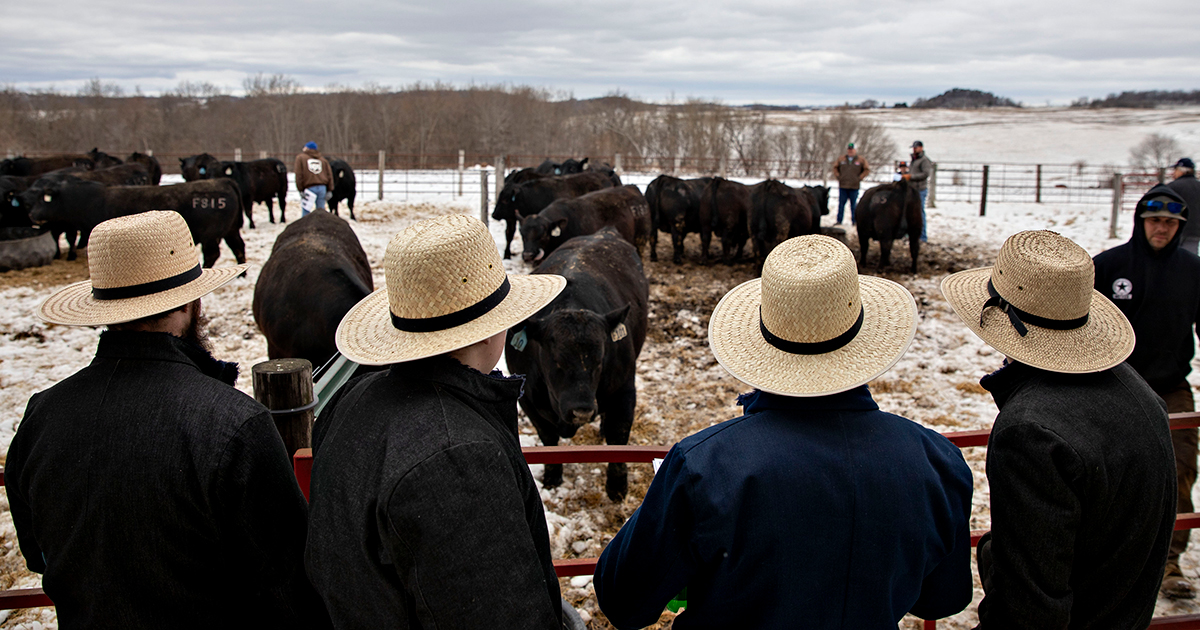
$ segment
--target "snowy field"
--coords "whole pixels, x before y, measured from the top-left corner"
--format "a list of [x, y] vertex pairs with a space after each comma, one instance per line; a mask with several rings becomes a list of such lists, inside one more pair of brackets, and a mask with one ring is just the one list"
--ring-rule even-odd
[[[908, 274], [908, 248], [898, 244], [886, 276], [905, 285], [916, 297], [921, 316], [913, 346], [895, 367], [870, 385], [881, 407], [943, 432], [989, 428], [996, 411], [991, 399], [977, 384], [980, 377], [998, 367], [1002, 359], [962, 325], [937, 289], [946, 273], [991, 263], [1005, 237], [1023, 229], [1052, 229], [1076, 241], [1093, 255], [1124, 241], [1131, 231], [1131, 214], [1122, 214], [1118, 239], [1110, 239], [1108, 206], [991, 203], [982, 219], [975, 204], [943, 203], [928, 212], [930, 243], [922, 250], [920, 274]], [[727, 374], [713, 359], [704, 340], [710, 311], [724, 292], [753, 275], [750, 264], [700, 266], [697, 237], [690, 236], [683, 266], [670, 264], [669, 238], [659, 240], [659, 263], [645, 263], [651, 286], [651, 331], [638, 368], [639, 401], [631, 443], [669, 445], [691, 433], [741, 413], [734, 400], [746, 387]], [[915, 133], [935, 158], [1024, 161], [1122, 161], [1130, 146], [1153, 131], [1172, 133], [1187, 147], [1200, 147], [1200, 109], [1139, 112], [1079, 112], [1068, 110], [977, 112], [875, 112], [899, 144]], [[99, 330], [45, 325], [34, 314], [37, 304], [59, 286], [86, 278], [86, 259], [75, 262], [56, 261], [49, 267], [0, 274], [0, 391], [0, 454], [5, 453], [30, 395], [53, 384], [88, 364], [94, 351]], [[556, 558], [595, 557], [638, 505], [652, 476], [649, 466], [630, 465], [630, 494], [618, 505], [604, 497], [602, 465], [566, 465], [562, 487], [542, 490]], [[240, 389], [250, 393], [250, 366], [266, 359], [266, 344], [250, 315], [254, 281], [283, 225], [267, 223], [265, 207], [256, 206], [257, 230], [243, 230], [251, 272], [203, 300], [217, 357], [242, 363]], [[424, 194], [374, 201], [371, 195], [361, 196], [352, 225], [372, 263], [377, 287], [383, 287], [382, 258], [387, 243], [398, 230], [417, 220], [454, 211], [479, 216], [478, 174], [475, 170], [462, 197]], [[38, 586], [39, 576], [25, 572], [5, 502], [0, 502], [1, 589]], [[588, 576], [562, 580], [564, 596], [583, 612], [591, 628], [610, 628], [598, 611]], [[964, 450], [976, 480], [972, 529], [987, 529], [989, 522], [983, 448]], [[53, 609], [0, 612], [0, 628], [56, 628]], [[977, 585], [975, 602], [963, 613], [938, 625], [945, 628], [972, 628], [981, 593]], [[1159, 601], [1159, 614], [1200, 614], [1200, 604]], [[595, 422], [566, 443], [587, 444], [600, 442]], [[1200, 571], [1200, 552], [1193, 551], [1184, 557], [1184, 572], [1195, 578]], [[521, 423], [523, 445], [538, 443], [531, 424]], [[625, 181], [644, 187], [654, 174], [626, 174]], [[518, 260], [505, 262], [510, 273], [528, 273], [528, 267]], [[491, 230], [502, 248], [503, 225], [491, 222]], [[223, 246], [219, 265], [232, 264], [232, 257]], [[874, 273], [875, 246], [863, 273]], [[298, 202], [289, 206], [289, 218], [298, 218]], [[919, 628], [917, 620], [907, 619], [901, 627]], [[541, 466], [533, 466], [534, 477], [540, 480]]]

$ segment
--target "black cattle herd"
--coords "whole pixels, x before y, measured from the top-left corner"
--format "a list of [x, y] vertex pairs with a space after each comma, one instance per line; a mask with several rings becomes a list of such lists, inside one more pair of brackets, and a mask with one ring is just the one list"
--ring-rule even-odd
[[[601, 433], [608, 444], [627, 444], [636, 406], [635, 365], [648, 332], [649, 290], [641, 259], [648, 243], [651, 261], [656, 261], [658, 232], [670, 235], [673, 263], [682, 264], [686, 234], [700, 235], [702, 262], [709, 264], [712, 235], [720, 238], [722, 262], [732, 264], [742, 260], [746, 241], [751, 243], [755, 268], [760, 273], [767, 254], [787, 238], [821, 232], [821, 216], [828, 213], [830, 190], [823, 186], [792, 187], [772, 178], [750, 186], [720, 177], [682, 179], [662, 174], [647, 185], [644, 195], [636, 186], [625, 185], [611, 166], [582, 159], [511, 171], [506, 177], [491, 217], [506, 222], [505, 258], [512, 257], [511, 242], [519, 226], [524, 248], [522, 259], [537, 266], [532, 273], [554, 273], [568, 278], [567, 289], [549, 305], [508, 332], [506, 360], [511, 371], [528, 375], [520, 403], [544, 444], [553, 446], [599, 416]], [[97, 224], [110, 218], [156, 209], [174, 209], [183, 216], [202, 249], [205, 267], [214, 266], [223, 239], [240, 263], [246, 260], [240, 232], [244, 218], [254, 228], [253, 203], [266, 203], [270, 222], [275, 223], [274, 200], [279, 202], [279, 221], [286, 222], [287, 167], [281, 160], [222, 161], [207, 153], [179, 159], [185, 183], [159, 186], [162, 170], [154, 157], [134, 152], [124, 161], [94, 149], [88, 153], [0, 160], [0, 230], [43, 228], [67, 236], [68, 260], [74, 260]], [[345, 312], [374, 289], [369, 260], [351, 226], [335, 216], [339, 202], [345, 201], [354, 219], [355, 174], [346, 161], [329, 158], [335, 181], [329, 213], [313, 212], [288, 226], [278, 237], [254, 288], [253, 315], [267, 342], [269, 358], [301, 357], [320, 367], [335, 355], [334, 333]], [[880, 269], [888, 264], [892, 240], [908, 235], [913, 273], [917, 268], [922, 216], [917, 192], [903, 180], [866, 190], [858, 207], [859, 261], [865, 261], [870, 239], [881, 242]], [[612, 500], [621, 500], [627, 489], [625, 464], [609, 464], [605, 490]], [[543, 480], [547, 487], [562, 483], [562, 466], [547, 465]]]

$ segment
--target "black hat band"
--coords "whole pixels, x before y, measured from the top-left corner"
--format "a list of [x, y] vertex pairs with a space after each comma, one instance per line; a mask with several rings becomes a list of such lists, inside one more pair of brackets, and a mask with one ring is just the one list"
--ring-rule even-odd
[[392, 324], [396, 329], [407, 332], [434, 332], [456, 327], [474, 320], [491, 311], [507, 297], [511, 287], [507, 275], [504, 281], [494, 292], [477, 303], [455, 312], [428, 318], [404, 318], [391, 313]]
[[92, 297], [98, 300], [110, 300], [125, 299], [144, 296], [165, 291], [182, 286], [200, 277], [203, 271], [199, 262], [195, 267], [180, 274], [166, 278], [136, 285], [107, 288], [92, 287]]
[[841, 348], [845, 346], [856, 337], [862, 326], [864, 319], [864, 310], [860, 305], [860, 312], [856, 321], [848, 330], [835, 338], [819, 342], [796, 342], [781, 338], [769, 331], [762, 319], [760, 306], [760, 330], [765, 340], [772, 346], [783, 351], [793, 354], [811, 355], [828, 353]]
[[1068, 320], [1056, 320], [1035, 315], [1022, 310], [1016, 307], [999, 295], [990, 278], [986, 286], [991, 297], [984, 303], [980, 318], [980, 327], [983, 327], [983, 313], [989, 307], [996, 307], [1006, 312], [1011, 323], [1022, 338], [1029, 332], [1024, 322], [1040, 327], [1056, 330], [1070, 330], [1083, 327], [1088, 321], [1090, 313], [1086, 313], [1081, 317]]

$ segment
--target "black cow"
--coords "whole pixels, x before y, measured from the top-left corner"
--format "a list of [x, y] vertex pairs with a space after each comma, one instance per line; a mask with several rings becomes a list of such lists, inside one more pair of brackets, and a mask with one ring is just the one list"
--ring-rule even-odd
[[808, 195], [798, 194], [796, 190], [777, 180], [769, 179], [750, 187], [751, 193], [751, 210], [749, 218], [749, 228], [755, 254], [756, 272], [760, 274], [766, 257], [777, 245], [790, 238], [814, 232], [814, 225], [819, 225], [819, 219], [814, 220], [813, 213], [818, 211]]
[[[29, 209], [33, 198], [22, 194], [27, 191], [37, 177], [0, 176], [0, 228], [5, 230], [31, 228], [33, 224], [29, 216]], [[71, 251], [68, 260], [75, 260], [74, 250], [79, 231], [63, 224], [50, 224], [45, 227], [52, 233], [56, 248], [55, 258], [62, 256], [59, 247], [59, 237], [65, 234]]]
[[562, 164], [547, 158], [540, 164], [535, 169], [536, 172], [543, 175], [562, 175]]
[[549, 176], [537, 172], [533, 167], [510, 171], [505, 177], [504, 184], [500, 193], [497, 198], [492, 215], [495, 220], [502, 220], [506, 222], [506, 247], [504, 253], [504, 258], [511, 258], [511, 242], [515, 234], [518, 220], [516, 209], [516, 186], [525, 182]]
[[72, 177], [87, 181], [93, 181], [109, 186], [142, 186], [151, 185], [151, 175], [143, 164], [127, 164], [123, 163], [118, 165], [94, 170], [77, 170], [73, 168], [50, 172], [43, 175], [38, 181], [45, 179], [60, 179], [64, 177]]
[[653, 229], [650, 237], [651, 261], [657, 261], [657, 240], [659, 231], [670, 233], [673, 250], [673, 262], [681, 265], [685, 238], [688, 233], [699, 233], [701, 237], [701, 249], [706, 262], [712, 233], [711, 224], [700, 221], [700, 208], [704, 190], [712, 177], [684, 180], [668, 175], [660, 175], [647, 186], [646, 198], [649, 204]]
[[[737, 182], [714, 176], [702, 192], [699, 215], [702, 226], [709, 225], [712, 233], [721, 238], [723, 262], [731, 264], [742, 257], [746, 241], [749, 237], [748, 222], [751, 206], [751, 194], [750, 187]], [[708, 247], [704, 246], [705, 261], [708, 259]]]
[[356, 176], [348, 162], [335, 158], [327, 158], [332, 171], [334, 184], [328, 204], [330, 211], [335, 215], [339, 215], [338, 206], [340, 201], [345, 200], [349, 209], [350, 218], [354, 221], [354, 204], [356, 196]]
[[125, 163], [119, 158], [100, 151], [97, 147], [86, 153], [87, 157], [93, 161], [95, 169], [105, 169]]
[[292, 223], [278, 237], [255, 285], [252, 308], [254, 318], [266, 339], [269, 358], [301, 358], [309, 360], [313, 366], [322, 366], [336, 351], [335, 332], [342, 318], [348, 310], [373, 291], [372, 273], [368, 259], [357, 237], [346, 221], [326, 212], [313, 212]]
[[102, 184], [69, 177], [48, 182], [44, 188], [31, 188], [23, 194], [30, 207], [30, 218], [35, 225], [60, 224], [72, 226], [81, 231], [78, 248], [86, 248], [92, 228], [108, 219], [153, 210], [173, 210], [182, 215], [189, 227], [194, 241], [202, 245], [205, 267], [212, 267], [219, 256], [219, 243], [223, 239], [232, 251], [239, 263], [245, 262], [245, 247], [239, 232], [241, 211], [240, 194], [235, 184], [227, 180], [210, 180], [163, 186], [106, 187]]
[[537, 173], [522, 176], [523, 170], [513, 174], [511, 189], [506, 185], [493, 211], [493, 218], [507, 221], [504, 258], [511, 258], [511, 241], [516, 229], [516, 224], [525, 217], [536, 214], [555, 200], [563, 198], [572, 198], [600, 189], [614, 186], [613, 180], [603, 173], [589, 171], [584, 173], [562, 176], [533, 176]]
[[53, 171], [73, 167], [79, 167], [86, 170], [91, 170], [96, 164], [85, 154], [62, 154], [53, 156], [38, 158], [17, 157], [0, 161], [0, 175], [19, 176], [37, 176]]
[[[636, 362], [646, 337], [648, 312], [648, 285], [637, 251], [610, 227], [594, 234], [573, 238], [551, 253], [533, 274], [558, 274], [567, 278], [567, 288], [549, 305], [507, 333], [506, 362], [512, 373], [526, 374], [526, 384], [520, 403], [545, 445], [557, 445], [560, 437], [573, 437], [581, 426], [600, 416], [600, 431], [609, 445], [627, 444], [636, 407]], [[607, 495], [616, 502], [624, 497], [627, 487], [627, 471], [624, 463], [609, 463], [606, 484]], [[542, 484], [553, 487], [562, 483], [562, 465], [546, 464]]]
[[154, 156], [137, 152], [133, 152], [126, 160], [127, 163], [136, 163], [141, 164], [146, 167], [150, 174], [152, 185], [160, 185], [162, 174], [162, 169], [160, 163]]
[[[288, 189], [288, 174], [287, 167], [281, 160], [274, 158], [266, 158], [245, 162], [250, 178], [252, 187], [252, 203], [265, 203], [268, 208], [269, 219], [271, 223], [275, 223], [274, 212], [274, 200], [278, 201], [280, 212], [279, 219], [281, 223], [285, 222], [286, 196]], [[247, 208], [246, 212], [250, 214], [251, 210]]]
[[881, 254], [878, 266], [880, 270], [889, 264], [892, 240], [908, 235], [912, 274], [917, 272], [921, 233], [923, 225], [919, 193], [904, 179], [895, 182], [876, 186], [866, 191], [857, 206], [857, 226], [860, 251], [860, 264], [865, 265], [871, 238], [879, 241]]
[[817, 211], [813, 212], [813, 217], [814, 225], [812, 233], [818, 234], [821, 233], [820, 221], [822, 216], [829, 214], [828, 201], [829, 203], [829, 188], [822, 185], [814, 186], [806, 185], [797, 190], [800, 193], [808, 195], [811, 200], [813, 206]]
[[207, 153], [203, 153], [183, 158], [179, 158], [180, 164], [180, 171], [185, 182], [197, 181], [203, 179], [207, 179], [210, 170], [217, 167], [220, 161], [213, 156]]
[[251, 229], [256, 228], [251, 208], [253, 204], [254, 188], [246, 162], [230, 161], [220, 161], [215, 165], [207, 167], [201, 179], [211, 179], [226, 178], [232, 181], [238, 188], [245, 217]]
[[523, 259], [531, 263], [541, 255], [548, 255], [571, 238], [594, 233], [608, 226], [614, 227], [621, 236], [635, 247], [640, 257], [652, 230], [649, 209], [646, 199], [636, 186], [629, 185], [616, 188], [606, 188], [573, 198], [556, 200], [537, 214], [525, 217], [521, 223], [521, 233], [524, 246]]

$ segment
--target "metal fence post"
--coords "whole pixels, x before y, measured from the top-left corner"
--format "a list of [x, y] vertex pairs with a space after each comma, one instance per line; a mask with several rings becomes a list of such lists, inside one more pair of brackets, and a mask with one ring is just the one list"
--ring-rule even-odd
[[622, 167], [622, 154], [618, 152], [614, 156], [614, 171], [619, 173], [623, 170]]
[[386, 160], [385, 157], [385, 151], [381, 150], [380, 149], [378, 157], [378, 199], [382, 201], [384, 193], [384, 173]]
[[984, 164], [982, 174], [982, 188], [979, 217], [985, 216], [986, 210], [987, 197], [989, 174], [989, 166]]
[[458, 157], [458, 196], [462, 196], [463, 194], [465, 159], [465, 150], [460, 149]]
[[489, 173], [485, 170], [481, 170], [481, 206], [480, 213], [481, 220], [486, 226], [488, 223], [488, 210], [489, 200], [488, 177]]
[[242, 152], [241, 148], [235, 148], [234, 155], [234, 161], [238, 161], [238, 162], [242, 161]]
[[1112, 181], [1113, 197], [1111, 214], [1109, 238], [1113, 239], [1117, 238], [1117, 228], [1123, 195], [1123, 182], [1121, 173], [1114, 173]]
[[1035, 203], [1042, 203], [1042, 165], [1038, 164], [1036, 167], [1036, 184]]
[[495, 196], [498, 200], [502, 192], [506, 174], [505, 158], [504, 154], [496, 157], [495, 162]]
[[928, 183], [927, 204], [929, 208], [936, 208], [936, 194], [937, 172], [937, 163], [931, 163], [932, 169]]

